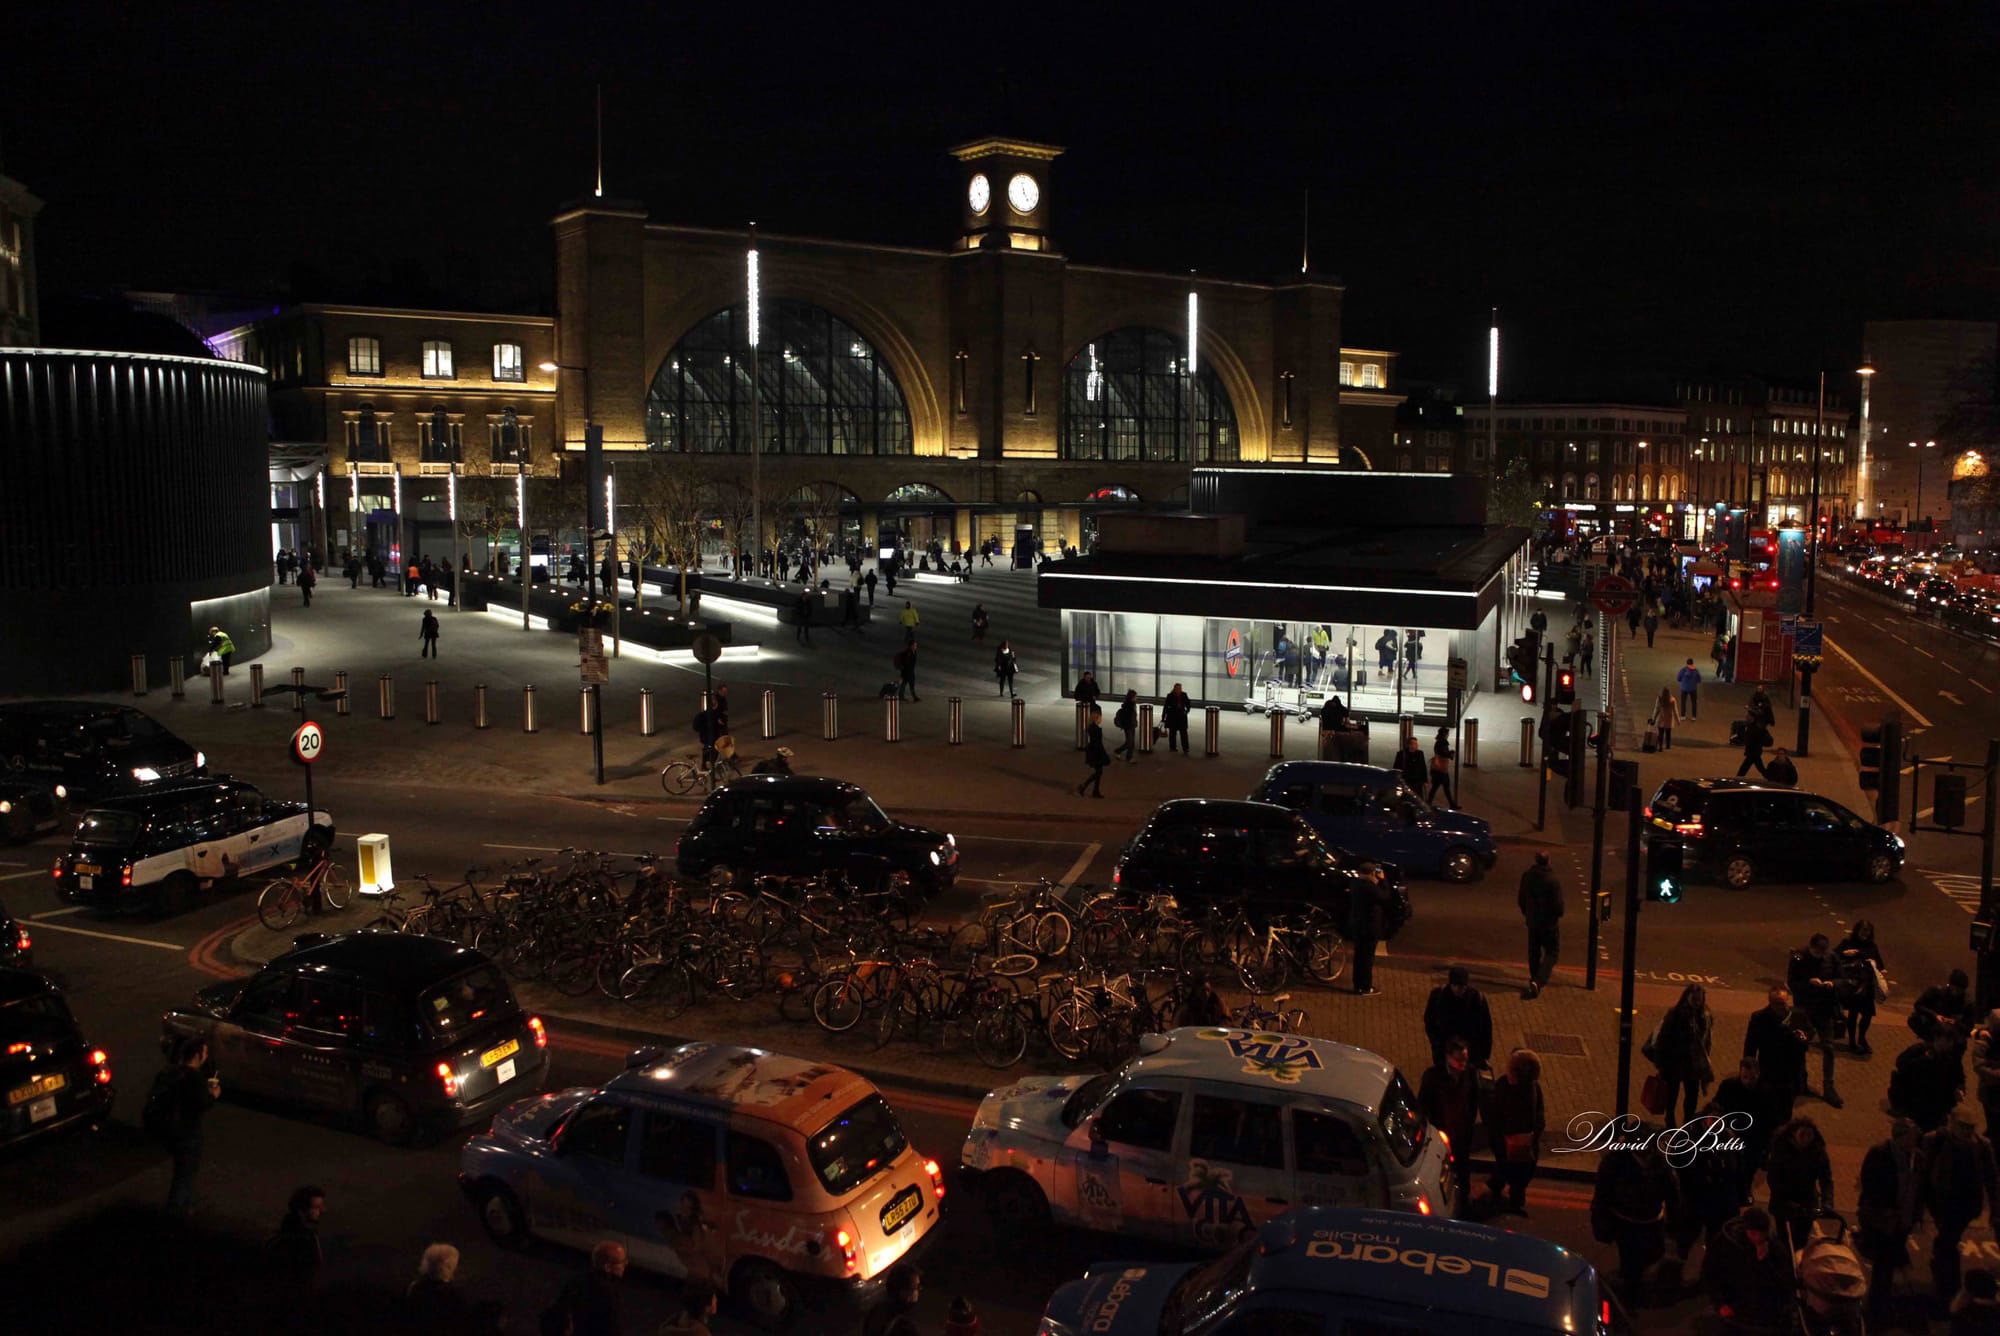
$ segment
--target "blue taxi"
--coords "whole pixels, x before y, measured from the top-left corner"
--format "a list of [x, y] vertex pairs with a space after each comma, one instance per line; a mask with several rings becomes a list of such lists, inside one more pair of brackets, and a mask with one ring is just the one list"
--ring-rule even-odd
[[1360, 856], [1394, 863], [1412, 875], [1435, 876], [1453, 883], [1471, 882], [1495, 865], [1498, 851], [1488, 822], [1465, 813], [1432, 806], [1410, 788], [1397, 770], [1361, 764], [1291, 760], [1273, 766], [1248, 797], [1297, 810], [1328, 843]]
[[1303, 1207], [1276, 1218], [1222, 1257], [1201, 1264], [1103, 1263], [1054, 1292], [1040, 1328], [1041, 1336], [1184, 1336], [1324, 1336], [1393, 1332], [1401, 1336], [1607, 1336], [1611, 1317], [1592, 1264], [1559, 1245], [1472, 1222], [1351, 1208]]

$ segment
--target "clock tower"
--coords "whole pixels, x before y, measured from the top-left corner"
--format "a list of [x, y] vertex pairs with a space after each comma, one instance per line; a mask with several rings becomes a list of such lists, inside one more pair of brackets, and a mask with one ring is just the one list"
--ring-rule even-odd
[[988, 137], [950, 150], [961, 165], [959, 188], [962, 226], [958, 249], [1046, 251], [1054, 248], [1047, 234], [1050, 171], [1053, 160], [1065, 151], [1060, 147], [1001, 137]]

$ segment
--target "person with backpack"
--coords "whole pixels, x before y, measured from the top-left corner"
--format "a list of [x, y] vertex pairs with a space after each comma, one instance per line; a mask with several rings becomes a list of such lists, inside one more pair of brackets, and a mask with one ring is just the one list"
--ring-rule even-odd
[[1077, 786], [1077, 795], [1082, 797], [1087, 788], [1096, 798], [1102, 798], [1101, 787], [1101, 778], [1111, 759], [1105, 747], [1101, 722], [1101, 709], [1094, 704], [1089, 707], [1084, 752], [1084, 760], [1091, 773]]
[[1136, 689], [1128, 689], [1114, 716], [1113, 723], [1122, 732], [1122, 743], [1118, 751], [1128, 764], [1135, 761], [1136, 734], [1138, 723], [1138, 706]]
[[194, 1210], [194, 1181], [203, 1155], [202, 1120], [220, 1096], [221, 1085], [210, 1064], [208, 1044], [196, 1036], [184, 1036], [177, 1040], [168, 1066], [156, 1075], [142, 1117], [145, 1130], [171, 1154], [173, 1169], [166, 1205], [170, 1213], [185, 1218]]
[[901, 700], [906, 694], [913, 703], [920, 701], [916, 687], [917, 646], [913, 635], [903, 647], [892, 656], [892, 663], [899, 673], [896, 699]]

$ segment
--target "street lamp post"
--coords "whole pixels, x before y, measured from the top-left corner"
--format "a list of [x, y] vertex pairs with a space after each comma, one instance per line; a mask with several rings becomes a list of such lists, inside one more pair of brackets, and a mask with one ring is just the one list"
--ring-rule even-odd
[[[750, 549], [754, 570], [761, 570], [763, 561], [761, 491], [761, 392], [760, 335], [761, 331], [760, 256], [755, 243], [755, 222], [750, 225], [751, 243], [746, 259], [747, 329], [751, 363], [750, 380], [751, 415], [751, 485], [752, 501]], [[741, 576], [741, 553], [738, 553], [737, 574]]]
[[[1920, 452], [1917, 456], [1917, 477], [1913, 510], [1905, 526], [1906, 530], [1914, 529], [1923, 518], [1922, 500], [1925, 462], [1928, 456]], [[1922, 443], [1921, 450], [1934, 449], [1936, 444], [1935, 440]], [[1920, 449], [1919, 443], [1912, 441], [1907, 444], [1914, 450]]]
[[1877, 372], [1865, 352], [1863, 363], [1856, 372], [1861, 381], [1860, 412], [1854, 514], [1857, 518], [1864, 516], [1869, 499], [1868, 482], [1868, 460], [1870, 433], [1870, 395], [1872, 378]]
[[[1823, 435], [1825, 411], [1825, 372], [1821, 371], [1819, 377], [1811, 460], [1806, 584], [1804, 618], [1809, 621], [1814, 618], [1816, 609], [1816, 573], [1819, 560], [1819, 532], [1820, 462], [1823, 451]], [[1809, 755], [1812, 689], [1815, 666], [1808, 663], [1799, 666], [1801, 707], [1798, 712], [1797, 755]]]
[[1487, 461], [1489, 469], [1497, 472], [1497, 391], [1499, 380], [1500, 336], [1496, 307], [1491, 308], [1489, 330], [1488, 388], [1489, 408], [1487, 423]]
[[1185, 391], [1183, 395], [1186, 446], [1188, 459], [1188, 507], [1191, 512], [1195, 506], [1194, 479], [1198, 462], [1194, 397], [1196, 386], [1199, 308], [1198, 297], [1191, 284], [1187, 297], [1187, 338], [1184, 368]]

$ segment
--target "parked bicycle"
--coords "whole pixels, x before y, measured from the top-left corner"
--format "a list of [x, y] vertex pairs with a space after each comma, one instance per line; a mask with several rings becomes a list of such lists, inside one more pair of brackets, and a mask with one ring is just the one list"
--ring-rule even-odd
[[322, 856], [313, 866], [305, 871], [275, 879], [260, 892], [257, 903], [258, 918], [266, 928], [280, 932], [296, 923], [302, 912], [319, 913], [344, 909], [352, 892], [351, 881], [330, 856]]

